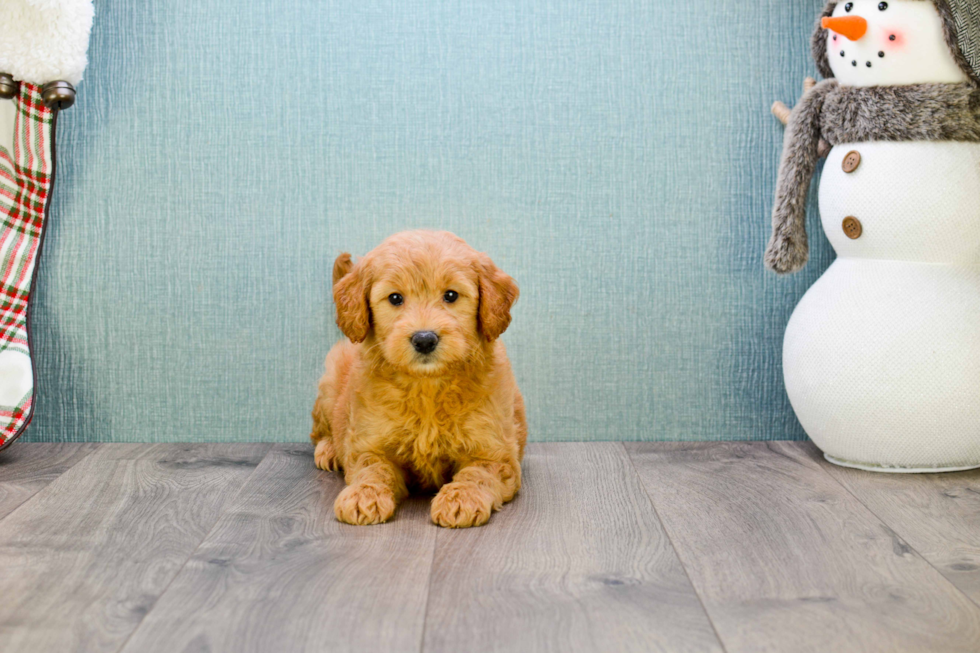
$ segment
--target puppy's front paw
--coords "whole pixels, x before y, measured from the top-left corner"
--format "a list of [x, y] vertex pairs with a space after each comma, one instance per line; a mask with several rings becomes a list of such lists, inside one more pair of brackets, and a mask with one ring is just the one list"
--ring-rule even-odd
[[452, 482], [443, 486], [431, 503], [431, 517], [433, 522], [443, 527], [452, 528], [463, 528], [483, 525], [489, 520], [494, 506], [494, 498], [491, 492], [471, 483]]
[[336, 471], [338, 467], [332, 442], [328, 439], [324, 439], [319, 441], [316, 445], [314, 453], [314, 459], [316, 466], [320, 469], [330, 471]]
[[359, 525], [379, 524], [388, 520], [394, 515], [396, 504], [393, 492], [385, 486], [358, 484], [346, 487], [337, 497], [334, 507], [337, 519], [348, 524]]

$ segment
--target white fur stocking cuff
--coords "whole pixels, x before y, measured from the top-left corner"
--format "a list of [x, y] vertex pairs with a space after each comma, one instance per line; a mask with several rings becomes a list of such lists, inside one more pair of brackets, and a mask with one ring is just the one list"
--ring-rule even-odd
[[66, 81], [75, 86], [80, 81], [87, 62], [87, 51], [94, 10], [91, 0], [0, 0], [0, 73], [9, 73], [16, 80], [42, 85], [54, 81]]

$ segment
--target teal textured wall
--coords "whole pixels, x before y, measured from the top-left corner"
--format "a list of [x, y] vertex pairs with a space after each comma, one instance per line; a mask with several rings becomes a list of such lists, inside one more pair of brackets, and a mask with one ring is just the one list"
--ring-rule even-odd
[[764, 271], [761, 262], [783, 129], [767, 112], [773, 100], [796, 101], [803, 76], [815, 73], [807, 54], [809, 32], [823, 1], [643, 0], [361, 0], [99, 0], [89, 63], [77, 105], [60, 117], [58, 184], [33, 309], [35, 347], [41, 392], [30, 440], [304, 440], [323, 356], [337, 337], [328, 279], [333, 258], [343, 249], [361, 255], [392, 232], [420, 226], [454, 230], [517, 278], [523, 293], [506, 340], [527, 402], [533, 440], [803, 438], [783, 389], [780, 362], [783, 330], [795, 303], [833, 258], [812, 213], [813, 259], [804, 273], [782, 279]]

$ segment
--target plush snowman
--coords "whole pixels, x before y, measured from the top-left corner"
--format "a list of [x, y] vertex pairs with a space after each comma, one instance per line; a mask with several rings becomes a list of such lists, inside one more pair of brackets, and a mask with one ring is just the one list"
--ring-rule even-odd
[[879, 471], [947, 471], [980, 467], [980, 0], [857, 0], [828, 3], [813, 38], [813, 54], [826, 80], [810, 89], [789, 116], [773, 214], [773, 234], [765, 255], [766, 266], [780, 273], [794, 272], [807, 261], [805, 202], [822, 143], [830, 146], [819, 189], [821, 222], [838, 258], [803, 297], [789, 321], [784, 340], [783, 361], [787, 393], [803, 427], [832, 463]]

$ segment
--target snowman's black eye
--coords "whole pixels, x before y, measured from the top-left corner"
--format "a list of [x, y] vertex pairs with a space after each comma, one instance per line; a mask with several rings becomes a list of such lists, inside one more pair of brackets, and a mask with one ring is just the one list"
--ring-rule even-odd
[[845, 4], [845, 11], [847, 12], [851, 12], [853, 8], [853, 2], [849, 2]]
[[398, 293], [393, 293], [388, 296], [388, 301], [394, 306], [399, 306], [404, 303], [404, 299], [402, 295]]
[[888, 9], [888, 3], [886, 2], [880, 2], [878, 6], [878, 7], [880, 11], [884, 11]]

